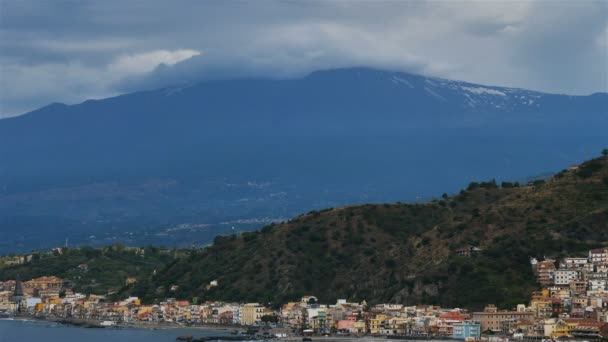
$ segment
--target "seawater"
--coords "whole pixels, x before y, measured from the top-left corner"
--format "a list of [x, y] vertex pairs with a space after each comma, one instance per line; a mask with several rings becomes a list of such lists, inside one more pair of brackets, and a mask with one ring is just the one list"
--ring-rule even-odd
[[227, 332], [222, 331], [195, 329], [156, 329], [112, 328], [86, 328], [41, 321], [0, 319], [0, 342], [36, 342], [40, 341], [47, 342], [155, 342], [174, 342], [176, 337], [180, 335], [192, 335], [195, 337], [228, 335]]

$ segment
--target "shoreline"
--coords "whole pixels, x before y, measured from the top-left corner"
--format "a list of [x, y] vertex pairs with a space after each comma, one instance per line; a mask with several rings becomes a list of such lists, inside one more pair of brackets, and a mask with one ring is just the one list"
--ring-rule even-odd
[[197, 330], [220, 331], [230, 332], [237, 331], [245, 331], [248, 329], [242, 326], [220, 325], [209, 324], [201, 325], [184, 325], [168, 322], [145, 322], [141, 321], [129, 322], [117, 322], [115, 325], [105, 326], [101, 324], [107, 320], [84, 319], [72, 318], [48, 317], [22, 316], [11, 316], [7, 318], [0, 318], [0, 320], [17, 320], [37, 322], [46, 322], [91, 329], [124, 329], [161, 330], [176, 330], [180, 329], [187, 330]]

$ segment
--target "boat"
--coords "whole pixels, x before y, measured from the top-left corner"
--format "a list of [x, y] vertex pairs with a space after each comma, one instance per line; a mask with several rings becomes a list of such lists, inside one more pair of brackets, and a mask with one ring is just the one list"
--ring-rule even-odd
[[116, 322], [112, 321], [103, 321], [99, 323], [100, 326], [105, 327], [116, 326]]

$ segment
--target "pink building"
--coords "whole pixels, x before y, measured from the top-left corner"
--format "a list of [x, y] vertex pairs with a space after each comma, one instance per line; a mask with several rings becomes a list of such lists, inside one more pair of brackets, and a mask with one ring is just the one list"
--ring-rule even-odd
[[339, 320], [337, 324], [337, 328], [339, 332], [348, 333], [352, 333], [355, 331], [354, 326], [355, 321], [353, 320]]

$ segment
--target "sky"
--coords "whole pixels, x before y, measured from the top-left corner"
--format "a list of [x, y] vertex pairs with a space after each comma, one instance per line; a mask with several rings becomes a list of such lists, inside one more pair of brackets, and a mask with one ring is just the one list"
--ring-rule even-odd
[[355, 66], [363, 66], [407, 72], [490, 85], [517, 87], [554, 93], [581, 95], [608, 91], [608, 0], [550, 1], [407, 1], [377, 0], [276, 1], [272, 0], [173, 1], [147, 0], [62, 1], [0, 0], [0, 118], [19, 115], [53, 102], [74, 103], [136, 91], [216, 79], [259, 77], [279, 79], [301, 77], [314, 70]]

